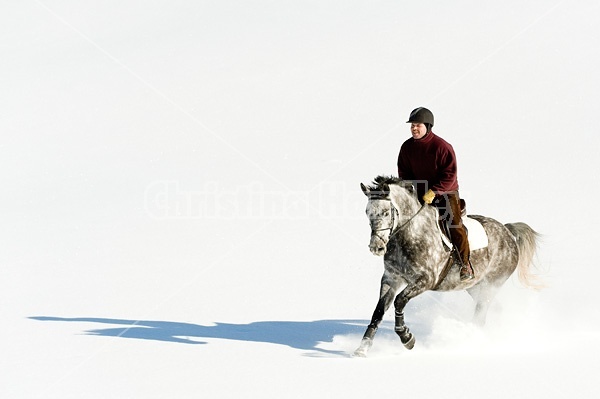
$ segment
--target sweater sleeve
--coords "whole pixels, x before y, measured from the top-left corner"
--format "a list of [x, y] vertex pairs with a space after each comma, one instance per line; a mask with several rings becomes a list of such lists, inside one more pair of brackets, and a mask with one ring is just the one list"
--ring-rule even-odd
[[439, 150], [437, 162], [437, 181], [433, 182], [432, 189], [436, 194], [454, 191], [457, 190], [456, 184], [457, 180], [457, 166], [456, 157], [453, 148], [449, 145], [446, 147]]

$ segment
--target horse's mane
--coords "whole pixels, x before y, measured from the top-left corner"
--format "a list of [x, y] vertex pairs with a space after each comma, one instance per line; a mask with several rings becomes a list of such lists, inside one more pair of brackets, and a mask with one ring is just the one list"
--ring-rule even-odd
[[389, 186], [397, 186], [403, 188], [407, 190], [411, 193], [414, 193], [414, 188], [413, 183], [394, 176], [382, 175], [378, 175], [373, 181], [371, 185], [367, 189], [366, 186], [363, 190], [368, 190], [368, 194], [369, 198], [374, 199], [389, 199], [391, 190]]
[[394, 176], [380, 175], [375, 178], [372, 183], [368, 188], [372, 191], [389, 191], [388, 185], [393, 184], [400, 185], [403, 180], [399, 178]]

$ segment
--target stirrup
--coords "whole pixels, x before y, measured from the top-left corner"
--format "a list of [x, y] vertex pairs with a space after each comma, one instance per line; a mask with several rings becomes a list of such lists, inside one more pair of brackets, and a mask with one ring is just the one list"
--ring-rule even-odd
[[470, 266], [470, 262], [467, 262], [462, 264], [459, 272], [460, 276], [460, 280], [461, 282], [468, 281], [474, 279], [474, 271], [471, 265]]

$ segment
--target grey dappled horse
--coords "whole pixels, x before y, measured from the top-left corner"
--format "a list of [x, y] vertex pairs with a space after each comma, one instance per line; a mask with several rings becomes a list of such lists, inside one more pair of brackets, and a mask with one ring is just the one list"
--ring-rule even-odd
[[[484, 324], [489, 306], [499, 289], [517, 268], [519, 279], [527, 287], [536, 288], [535, 277], [531, 272], [531, 264], [536, 248], [537, 233], [524, 223], [502, 224], [493, 219], [481, 216], [468, 216], [481, 222], [488, 237], [488, 246], [471, 252], [470, 260], [475, 272], [475, 278], [461, 283], [457, 267], [447, 268], [453, 264], [450, 252], [445, 248], [437, 225], [438, 214], [434, 207], [427, 205], [421, 206], [412, 183], [391, 177], [378, 176], [373, 186], [367, 187], [361, 184], [361, 188], [368, 198], [367, 213], [372, 231], [369, 248], [374, 255], [384, 255], [384, 273], [381, 280], [380, 297], [370, 323], [365, 333], [359, 348], [354, 352], [354, 356], [366, 356], [383, 316], [393, 301], [395, 309], [395, 330], [406, 348], [413, 349], [415, 340], [404, 321], [404, 308], [411, 299], [428, 290], [444, 291], [466, 290], [476, 302], [474, 321], [480, 325]], [[403, 285], [401, 292], [395, 295]]]

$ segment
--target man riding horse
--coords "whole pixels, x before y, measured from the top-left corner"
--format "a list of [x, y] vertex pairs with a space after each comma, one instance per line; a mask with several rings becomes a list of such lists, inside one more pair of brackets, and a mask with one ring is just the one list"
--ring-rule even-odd
[[419, 198], [425, 203], [430, 204], [438, 208], [441, 220], [445, 221], [449, 228], [451, 241], [456, 251], [456, 262], [460, 268], [460, 278], [462, 282], [474, 278], [474, 273], [469, 260], [470, 250], [466, 231], [462, 223], [458, 181], [457, 176], [457, 163], [455, 153], [452, 146], [447, 142], [432, 132], [434, 117], [431, 111], [426, 108], [420, 107], [412, 111], [407, 123], [411, 123], [411, 131], [412, 137], [404, 142], [400, 150], [397, 163], [399, 177], [404, 180], [410, 180], [414, 182]]

